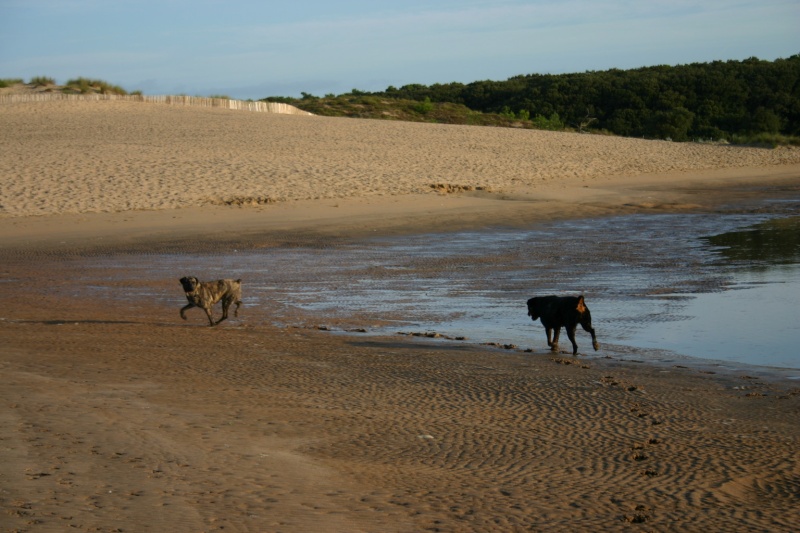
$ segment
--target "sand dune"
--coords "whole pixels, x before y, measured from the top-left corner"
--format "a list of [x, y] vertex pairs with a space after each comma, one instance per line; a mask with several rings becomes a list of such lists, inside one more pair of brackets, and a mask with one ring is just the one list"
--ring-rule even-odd
[[555, 132], [252, 113], [218, 109], [163, 106], [132, 102], [56, 102], [7, 103], [0, 106], [0, 145], [0, 216], [18, 216], [176, 208], [214, 204], [384, 196], [429, 193], [434, 183], [487, 188], [495, 192], [593, 184], [605, 178], [633, 178], [647, 174], [800, 164], [800, 149], [771, 150], [702, 144], [677, 143]]

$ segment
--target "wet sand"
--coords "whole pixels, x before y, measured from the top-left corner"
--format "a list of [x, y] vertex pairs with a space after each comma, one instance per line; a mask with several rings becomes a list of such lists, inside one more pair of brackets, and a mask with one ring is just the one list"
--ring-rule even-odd
[[[680, 170], [662, 168], [626, 177], [613, 173], [554, 184], [452, 194], [416, 192], [295, 199], [255, 206], [185, 206], [169, 209], [63, 213], [52, 209], [39, 216], [0, 217], [0, 268], [5, 307], [0, 316], [2, 403], [0, 414], [0, 526], [3, 530], [348, 531], [573, 531], [620, 530], [791, 531], [800, 520], [798, 508], [800, 386], [748, 376], [718, 375], [679, 366], [664, 368], [611, 359], [591, 359], [544, 352], [524, 353], [400, 337], [337, 335], [311, 327], [275, 327], [269, 308], [245, 305], [237, 318], [210, 329], [197, 309], [183, 323], [177, 314], [184, 301], [176, 278], [155, 278], [125, 261], [171, 254], [191, 270], [194, 253], [218, 253], [221, 261], [235, 261], [235, 250], [303, 246], [325, 248], [349, 245], [365, 236], [529, 224], [542, 220], [636, 212], [712, 211], [749, 198], [798, 194], [800, 174], [797, 164]], [[18, 153], [32, 153], [49, 145], [37, 136]], [[514, 173], [499, 163], [494, 170], [503, 177]], [[313, 143], [296, 148], [313, 152]]]
[[[93, 256], [18, 259], [3, 263], [5, 296], [15, 305], [0, 319], [3, 415], [0, 419], [3, 514], [0, 521], [7, 530], [344, 531], [400, 531], [623, 530], [637, 524], [650, 530], [752, 530], [791, 531], [796, 521], [799, 386], [754, 375], [728, 375], [682, 365], [662, 366], [536, 351], [528, 353], [396, 336], [340, 335], [310, 327], [273, 327], [269, 308], [243, 306], [239, 317], [209, 329], [200, 310], [189, 310], [187, 323], [177, 316], [181, 301], [177, 279], [147, 279], [127, 270], [124, 253], [116, 268], [92, 268]], [[314, 323], [307, 315], [298, 315], [297, 322]]]

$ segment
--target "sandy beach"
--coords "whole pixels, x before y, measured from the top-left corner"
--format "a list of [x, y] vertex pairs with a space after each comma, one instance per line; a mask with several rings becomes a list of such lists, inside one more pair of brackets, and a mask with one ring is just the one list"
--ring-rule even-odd
[[0, 531], [397, 531], [793, 531], [800, 522], [800, 383], [743, 375], [715, 374], [684, 366], [664, 367], [538, 351], [527, 353], [412, 338], [333, 334], [298, 315], [299, 328], [274, 325], [268, 306], [244, 305], [238, 317], [211, 329], [195, 309], [184, 323], [177, 314], [185, 300], [176, 279], [150, 276], [138, 265], [170, 255], [191, 270], [194, 253], [228, 258], [233, 250], [312, 246], [323, 249], [361, 242], [365, 237], [528, 225], [560, 219], [601, 217], [624, 213], [711, 212], [760, 198], [797, 197], [800, 192], [800, 148], [763, 149], [524, 130], [327, 118], [128, 102], [61, 101], [0, 104], [0, 271], [5, 305], [0, 314]]

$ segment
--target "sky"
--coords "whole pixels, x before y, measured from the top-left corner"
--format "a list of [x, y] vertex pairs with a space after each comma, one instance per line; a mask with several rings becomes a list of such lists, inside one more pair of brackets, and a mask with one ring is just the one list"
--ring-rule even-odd
[[0, 78], [50, 77], [60, 84], [77, 77], [98, 79], [146, 94], [224, 95], [238, 99], [258, 99], [273, 96], [345, 94], [352, 90], [379, 91], [404, 85], [503, 80], [523, 74], [556, 74], [728, 60], [787, 58], [800, 52], [800, 0], [427, 0], [267, 0], [0, 0]]

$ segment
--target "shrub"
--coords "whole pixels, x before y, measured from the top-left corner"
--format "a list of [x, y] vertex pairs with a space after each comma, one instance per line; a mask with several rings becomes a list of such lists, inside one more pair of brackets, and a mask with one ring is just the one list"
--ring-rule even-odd
[[765, 132], [748, 135], [733, 135], [730, 140], [731, 144], [770, 148], [776, 148], [780, 146], [800, 146], [800, 137], [780, 134], [776, 133]]
[[8, 78], [6, 79], [0, 79], [0, 88], [4, 88], [23, 83], [23, 79], [13, 78]]
[[284, 103], [293, 105], [297, 105], [297, 101], [293, 98], [289, 97], [270, 97], [260, 100], [262, 101], [280, 103]]
[[515, 113], [511, 110], [509, 106], [504, 106], [499, 115], [504, 118], [510, 119], [512, 120], [516, 118], [516, 117]]
[[76, 90], [82, 93], [86, 93], [90, 91], [91, 84], [90, 86], [91, 81], [87, 78], [80, 77], [75, 79], [71, 79], [66, 82], [66, 88], [72, 90]]
[[128, 93], [125, 90], [119, 86], [113, 85], [102, 80], [96, 80], [80, 77], [79, 78], [68, 80], [65, 89], [68, 90], [75, 90], [83, 94], [93, 92], [98, 92], [102, 94], [115, 94], [124, 95]]
[[55, 85], [55, 80], [52, 78], [44, 76], [36, 76], [30, 79], [29, 84], [36, 86], [42, 86]]
[[426, 97], [424, 101], [418, 103], [414, 106], [414, 110], [418, 113], [425, 115], [429, 113], [434, 109], [434, 105], [431, 101], [429, 97]]
[[535, 127], [540, 129], [556, 131], [557, 130], [563, 130], [565, 126], [563, 121], [559, 117], [558, 113], [552, 113], [549, 119], [541, 115], [537, 115], [532, 121]]

